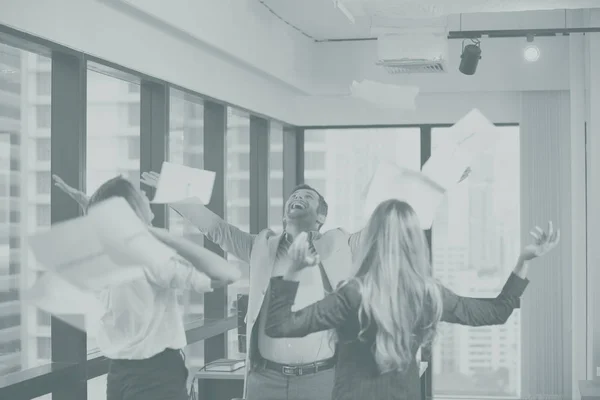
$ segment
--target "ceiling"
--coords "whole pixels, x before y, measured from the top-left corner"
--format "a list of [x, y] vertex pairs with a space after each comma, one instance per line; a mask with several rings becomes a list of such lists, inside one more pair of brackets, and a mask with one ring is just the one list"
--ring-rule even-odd
[[374, 16], [379, 17], [410, 19], [415, 19], [445, 15], [453, 15], [458, 20], [458, 14], [550, 10], [583, 9], [600, 7], [600, 0], [343, 0], [339, 1], [356, 17], [354, 25], [335, 5], [333, 0], [257, 0], [287, 23], [310, 38], [317, 40], [350, 39], [372, 37], [370, 30]]

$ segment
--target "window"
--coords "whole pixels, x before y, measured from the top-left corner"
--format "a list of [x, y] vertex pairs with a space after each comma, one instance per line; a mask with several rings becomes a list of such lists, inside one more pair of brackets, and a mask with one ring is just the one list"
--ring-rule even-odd
[[45, 195], [50, 194], [51, 188], [51, 175], [49, 171], [38, 171], [36, 174], [36, 190], [37, 194], [41, 194]]
[[305, 153], [305, 167], [312, 170], [326, 170], [326, 159], [324, 151], [310, 151]]
[[37, 161], [45, 162], [49, 162], [51, 160], [50, 153], [50, 138], [35, 138], [36, 150], [36, 157]]
[[36, 106], [36, 119], [38, 128], [47, 129], [51, 127], [50, 119], [51, 111], [50, 105], [43, 104]]
[[[134, 184], [138, 184], [140, 172], [139, 118], [140, 100], [132, 102], [132, 94], [127, 94], [130, 83], [89, 69], [87, 73], [87, 145], [86, 186], [88, 195], [92, 194], [102, 183], [118, 175], [122, 175], [131, 179]], [[122, 117], [123, 101], [130, 101], [127, 106], [129, 113], [128, 121], [123, 121]], [[132, 130], [132, 126], [138, 128]], [[138, 121], [133, 124], [134, 119]]]
[[49, 96], [51, 93], [51, 73], [46, 71], [41, 71], [36, 73], [36, 80], [37, 96]]
[[[511, 271], [520, 246], [520, 168], [519, 127], [504, 127], [494, 147], [477, 156], [472, 165], [473, 172], [468, 179], [449, 191], [439, 210], [432, 232], [433, 271], [436, 277], [446, 286], [461, 295], [473, 297], [495, 297], [500, 291]], [[520, 397], [520, 310], [515, 310], [508, 322], [501, 326], [475, 328], [444, 324], [433, 349], [433, 396], [483, 396]], [[449, 141], [444, 128], [433, 128], [432, 133], [432, 152]]]
[[269, 181], [268, 185], [269, 191], [269, 228], [276, 232], [283, 231], [283, 226], [282, 220], [284, 204], [286, 199], [283, 198], [283, 125], [272, 121], [270, 125], [269, 146]]
[[[50, 185], [50, 166], [37, 164], [40, 156], [50, 160], [50, 138], [37, 142], [36, 127], [49, 128], [51, 120], [50, 104], [39, 105], [23, 91], [14, 88], [34, 87], [46, 78], [38, 78], [36, 70], [36, 55], [10, 46], [0, 44], [0, 64], [9, 65], [16, 73], [0, 74], [0, 98], [4, 99], [0, 110], [0, 195], [0, 254], [0, 272], [6, 278], [4, 288], [0, 289], [0, 307], [3, 311], [0, 320], [0, 375], [38, 366], [40, 362], [36, 356], [37, 327], [35, 307], [22, 307], [20, 300], [22, 290], [36, 281], [35, 264], [30, 251], [22, 246], [28, 241], [26, 237], [49, 225], [49, 217], [41, 221], [36, 215], [38, 207], [50, 210], [49, 196], [42, 200], [37, 197], [38, 189], [47, 192]], [[45, 95], [50, 95], [50, 86], [45, 86]], [[21, 124], [22, 120], [32, 121], [30, 124]]]
[[[226, 213], [227, 221], [245, 232], [249, 232], [249, 221], [250, 217], [249, 200], [250, 189], [249, 184], [250, 171], [249, 154], [249, 141], [250, 131], [249, 124], [250, 120], [248, 115], [239, 110], [228, 108], [227, 119], [226, 155], [227, 159], [226, 182], [226, 200], [227, 204]], [[238, 294], [247, 294], [249, 283], [249, 265], [237, 259], [232, 254], [227, 254], [227, 259], [234, 264], [239, 266], [242, 272], [242, 279], [229, 286], [227, 291], [228, 299], [227, 306], [229, 311], [234, 308]], [[244, 358], [244, 355], [238, 353], [237, 330], [230, 330], [228, 334], [228, 358]], [[234, 159], [240, 162], [229, 162]], [[249, 194], [244, 197], [240, 194]]]
[[37, 355], [38, 359], [42, 359], [48, 361], [52, 360], [51, 359], [51, 339], [48, 337], [38, 337], [37, 340]]
[[342, 228], [350, 232], [358, 231], [364, 226], [368, 218], [363, 212], [363, 200], [366, 187], [380, 161], [392, 161], [404, 167], [420, 171], [420, 128], [369, 128], [362, 129], [305, 130], [305, 182], [319, 191], [325, 198], [329, 206], [328, 216], [323, 229]]
[[49, 204], [38, 204], [36, 207], [36, 218], [37, 224], [40, 228], [44, 227], [49, 227], [51, 224], [51, 208]]
[[140, 158], [140, 136], [134, 136], [128, 138], [128, 156], [130, 160], [139, 160]]
[[[195, 119], [190, 117], [186, 114], [174, 112], [174, 108], [191, 108], [195, 111], [189, 113], [195, 115], [203, 115], [203, 104], [201, 99], [187, 96], [184, 100], [184, 93], [171, 88], [170, 99], [170, 115], [169, 146], [168, 161], [196, 168], [203, 168], [203, 131]], [[178, 214], [168, 207], [168, 224], [169, 230], [179, 236], [183, 236], [199, 245], [203, 245], [204, 237]], [[204, 294], [187, 291], [182, 296], [185, 320], [190, 321], [204, 318]], [[203, 342], [185, 347], [186, 361], [189, 368], [200, 368], [204, 364], [203, 349]]]
[[128, 93], [132, 93], [135, 94], [140, 93], [141, 86], [139, 85], [141, 84], [133, 83], [128, 83]]
[[[87, 97], [86, 184], [87, 195], [91, 195], [96, 189], [106, 181], [119, 175], [129, 178], [135, 185], [139, 184], [140, 167], [139, 146], [139, 119], [140, 99], [129, 93], [129, 82], [100, 73], [88, 68], [87, 75]], [[95, 336], [92, 331], [88, 335], [88, 351], [95, 351]], [[124, 104], [128, 105], [124, 108], [129, 112], [126, 120], [123, 115]]]
[[135, 103], [131, 103], [127, 105], [128, 117], [127, 115], [128, 121], [128, 125], [131, 127], [138, 127], [140, 126], [141, 114], [140, 104], [141, 103], [137, 102]]
[[37, 320], [38, 326], [50, 326], [51, 322], [51, 316], [49, 313], [39, 310], [37, 312]]

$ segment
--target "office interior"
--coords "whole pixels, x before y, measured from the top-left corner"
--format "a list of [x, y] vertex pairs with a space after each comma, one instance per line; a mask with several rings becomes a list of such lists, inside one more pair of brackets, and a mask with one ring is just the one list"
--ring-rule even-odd
[[[105, 180], [120, 174], [138, 183], [143, 171], [159, 171], [164, 160], [217, 172], [210, 209], [241, 229], [255, 233], [267, 228], [281, 232], [284, 201], [297, 184], [307, 183], [320, 190], [330, 204], [326, 229], [340, 227], [353, 232], [365, 223], [362, 205], [364, 190], [380, 159], [418, 170], [444, 140], [444, 131], [475, 107], [497, 126], [495, 145], [474, 159], [470, 178], [447, 193], [430, 234], [434, 275], [459, 294], [476, 297], [495, 297], [534, 225], [544, 225], [550, 217], [561, 230], [562, 241], [552, 256], [535, 262], [530, 273], [531, 282], [519, 308], [504, 326], [474, 328], [444, 325], [430, 355], [422, 383], [424, 399], [581, 399], [600, 377], [600, 308], [596, 287], [600, 281], [600, 222], [600, 29], [600, 9], [585, 8], [586, 1], [565, 2], [554, 8], [539, 10], [540, 2], [518, 2], [524, 10], [511, 12], [489, 2], [459, 11], [447, 17], [448, 51], [441, 71], [405, 73], [378, 65], [377, 37], [373, 37], [373, 16], [352, 18], [343, 1], [209, 0], [192, 2], [183, 0], [0, 0], [0, 237], [0, 399], [105, 400], [108, 362], [98, 351], [93, 337], [23, 302], [20, 294], [44, 273], [27, 248], [29, 235], [81, 214], [79, 207], [52, 184], [52, 173], [90, 194]], [[238, 318], [238, 298], [248, 292], [248, 266], [222, 251], [166, 206], [153, 205], [156, 226], [165, 227], [211, 249], [241, 267], [243, 279], [206, 295], [189, 293], [182, 296], [187, 332], [186, 363], [203, 399], [224, 400], [243, 397], [243, 370], [210, 375], [202, 367], [218, 358], [243, 359], [243, 327]], [[382, 107], [351, 95], [353, 80], [419, 87], [415, 108]], [[458, 70], [465, 45], [479, 46], [482, 56], [472, 76]], [[420, 25], [393, 8], [376, 13], [416, 31]]]

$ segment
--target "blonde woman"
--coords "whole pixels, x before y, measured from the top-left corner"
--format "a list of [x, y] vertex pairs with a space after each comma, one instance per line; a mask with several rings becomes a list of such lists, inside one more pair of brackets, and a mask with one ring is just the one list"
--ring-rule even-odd
[[284, 276], [271, 278], [271, 283], [266, 332], [271, 337], [302, 337], [314, 332], [335, 329], [337, 337], [337, 361], [333, 394], [333, 400], [396, 399], [411, 400], [420, 399], [419, 369], [415, 357], [418, 347], [431, 345], [439, 321], [475, 326], [504, 324], [519, 303], [519, 299], [527, 285], [527, 261], [544, 254], [557, 245], [560, 232], [553, 232], [551, 224], [549, 234], [542, 231], [533, 232], [537, 242], [523, 249], [513, 273], [496, 299], [472, 299], [458, 296], [438, 283], [432, 275], [427, 241], [413, 210], [408, 204], [394, 199], [381, 203], [371, 217], [361, 239], [356, 276], [324, 299], [296, 312], [291, 312], [298, 287], [297, 276], [302, 269], [319, 263], [318, 256], [312, 252], [306, 235], [299, 236], [289, 250], [293, 262]]

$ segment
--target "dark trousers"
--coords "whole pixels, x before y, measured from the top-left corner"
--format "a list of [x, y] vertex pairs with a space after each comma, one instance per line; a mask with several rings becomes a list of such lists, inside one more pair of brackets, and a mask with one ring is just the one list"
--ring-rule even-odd
[[334, 382], [335, 369], [331, 369], [317, 372], [317, 373], [300, 376], [285, 376], [278, 372], [261, 368], [253, 368], [248, 375], [246, 400], [331, 400]]
[[186, 384], [188, 373], [182, 354], [179, 350], [168, 349], [152, 357], [142, 360], [111, 360], [107, 380], [107, 400], [188, 400]]

